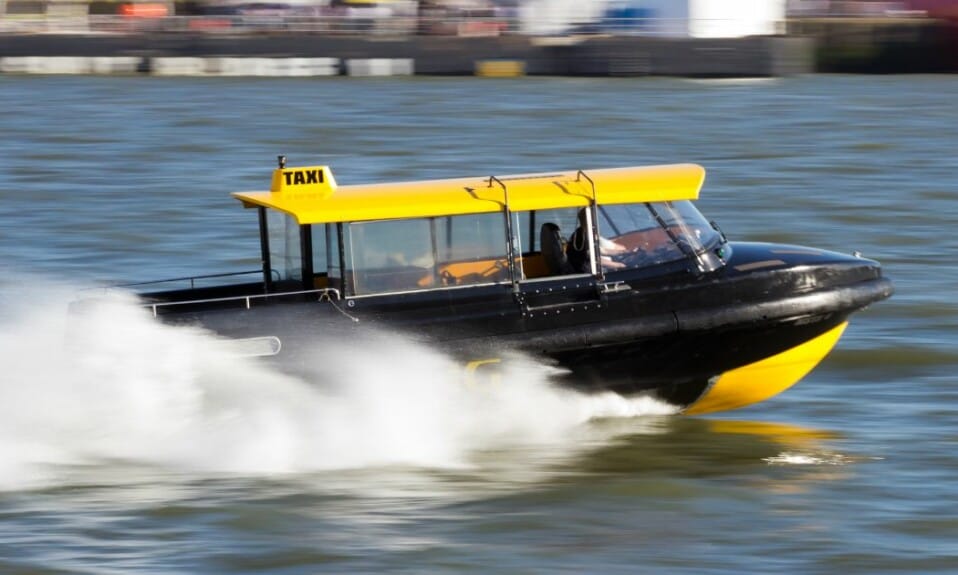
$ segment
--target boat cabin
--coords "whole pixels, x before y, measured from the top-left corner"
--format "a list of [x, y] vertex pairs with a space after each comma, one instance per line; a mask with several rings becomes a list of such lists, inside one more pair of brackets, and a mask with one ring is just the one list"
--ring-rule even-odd
[[259, 211], [264, 281], [267, 293], [326, 288], [340, 297], [354, 298], [494, 284], [511, 285], [518, 292], [520, 284], [564, 277], [587, 276], [604, 282], [620, 274], [654, 277], [679, 270], [702, 274], [724, 265], [727, 247], [721, 233], [692, 206], [704, 179], [704, 168], [689, 164], [397, 183], [339, 186], [328, 166], [287, 168], [282, 156], [269, 191], [234, 193], [245, 206]]

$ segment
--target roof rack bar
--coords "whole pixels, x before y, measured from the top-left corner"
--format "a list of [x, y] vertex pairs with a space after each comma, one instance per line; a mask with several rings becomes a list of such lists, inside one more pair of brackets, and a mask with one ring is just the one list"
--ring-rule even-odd
[[592, 190], [592, 197], [594, 203], [596, 200], [596, 195], [595, 184], [591, 177], [586, 174], [583, 170], [579, 169], [576, 175], [576, 181], [580, 181], [583, 178], [589, 182], [591, 186]]

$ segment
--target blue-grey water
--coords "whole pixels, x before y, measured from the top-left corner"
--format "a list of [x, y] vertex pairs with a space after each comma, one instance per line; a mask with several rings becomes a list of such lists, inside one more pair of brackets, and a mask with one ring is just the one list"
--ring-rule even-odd
[[[0, 76], [0, 573], [687, 573], [953, 573], [958, 567], [958, 303], [958, 158], [958, 77], [862, 77], [822, 75], [762, 81], [693, 81], [673, 79], [344, 79], [294, 80], [23, 77]], [[589, 398], [548, 388], [544, 366], [518, 365], [495, 386], [466, 386], [452, 377], [448, 359], [406, 342], [387, 340], [368, 350], [344, 344], [319, 358], [351, 385], [330, 390], [324, 381], [299, 381], [221, 355], [209, 336], [156, 325], [129, 302], [120, 301], [75, 325], [64, 320], [66, 304], [81, 290], [103, 280], [132, 281], [257, 268], [256, 221], [227, 192], [266, 188], [278, 153], [295, 165], [328, 163], [341, 183], [697, 161], [709, 171], [699, 207], [733, 239], [784, 241], [867, 255], [883, 262], [897, 295], [855, 316], [835, 351], [803, 382], [777, 398], [737, 412], [695, 418], [668, 414], [668, 406], [608, 396]]]

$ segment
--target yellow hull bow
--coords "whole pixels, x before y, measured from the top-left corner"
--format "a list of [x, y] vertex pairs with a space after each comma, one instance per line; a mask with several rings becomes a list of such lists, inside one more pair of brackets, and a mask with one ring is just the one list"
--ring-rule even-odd
[[816, 337], [785, 351], [742, 367], [723, 373], [706, 391], [701, 397], [687, 408], [683, 413], [695, 415], [740, 408], [765, 400], [778, 394], [791, 387], [814, 368], [834, 347], [847, 326], [847, 321]]

